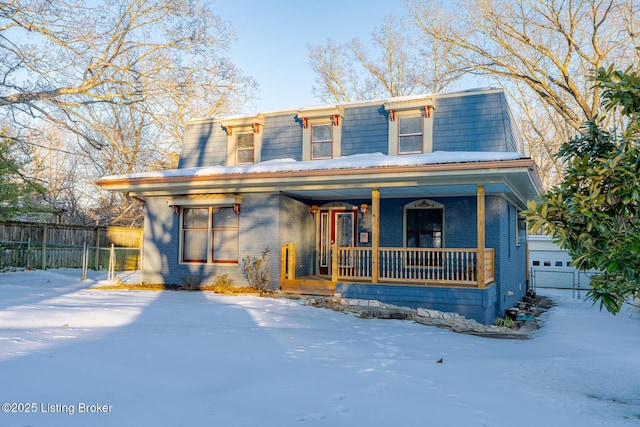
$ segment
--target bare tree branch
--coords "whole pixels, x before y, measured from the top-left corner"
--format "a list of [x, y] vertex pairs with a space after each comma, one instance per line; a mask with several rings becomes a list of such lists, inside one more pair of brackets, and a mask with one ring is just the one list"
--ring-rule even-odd
[[449, 54], [457, 69], [493, 79], [501, 86], [511, 87], [513, 93], [518, 93], [523, 130], [527, 129], [531, 151], [536, 152], [539, 160], [545, 167], [556, 168], [551, 158], [542, 158], [554, 153], [561, 141], [555, 138], [566, 138], [566, 125], [576, 133], [583, 122], [597, 114], [600, 107], [600, 89], [594, 88], [590, 77], [595, 69], [615, 63], [618, 68], [637, 67], [640, 62], [638, 52], [634, 49], [637, 44], [637, 26], [640, 21], [640, 9], [635, 0], [460, 0], [448, 4], [448, 11], [434, 19], [431, 12], [443, 3], [437, 0], [413, 0], [409, 7], [410, 15], [426, 40], [435, 39], [446, 45], [455, 47]]
[[460, 75], [458, 70], [453, 70], [452, 65], [442, 54], [448, 50], [434, 38], [431, 45], [417, 45], [408, 25], [392, 16], [387, 16], [380, 28], [374, 30], [371, 35], [371, 48], [357, 38], [341, 45], [328, 40], [325, 46], [308, 46], [311, 67], [316, 75], [315, 93], [326, 102], [348, 102], [388, 96], [394, 97], [414, 94], [421, 92], [435, 92], [450, 86]]
[[[6, 125], [9, 135], [33, 146], [52, 146], [41, 140], [52, 135], [37, 129], [54, 129], [66, 145], [55, 147], [58, 153], [71, 153], [84, 170], [78, 176], [87, 177], [82, 184], [82, 197], [99, 196], [85, 204], [118, 214], [118, 208], [140, 215], [140, 209], [129, 209], [130, 199], [115, 197], [96, 191], [91, 181], [103, 174], [139, 172], [151, 168], [176, 166], [166, 159], [175, 161], [185, 124], [188, 118], [234, 112], [252, 98], [256, 83], [246, 77], [224, 56], [234, 36], [229, 25], [211, 12], [203, 0], [110, 0], [86, 3], [82, 0], [0, 0], [0, 112], [0, 125]], [[54, 176], [52, 172], [39, 171], [40, 176]], [[51, 193], [66, 193], [60, 189], [50, 188]]]

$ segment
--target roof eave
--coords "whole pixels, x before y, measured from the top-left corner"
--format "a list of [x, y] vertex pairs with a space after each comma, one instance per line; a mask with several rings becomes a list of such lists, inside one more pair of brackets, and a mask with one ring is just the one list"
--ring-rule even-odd
[[523, 173], [529, 182], [523, 194], [541, 194], [542, 187], [538, 178], [533, 160], [528, 158], [513, 160], [490, 161], [402, 166], [386, 166], [382, 167], [294, 171], [190, 176], [150, 177], [113, 179], [101, 180], [96, 183], [107, 190], [129, 192], [142, 196], [182, 194], [195, 194], [211, 192], [261, 193], [278, 191], [335, 189], [346, 186], [355, 187], [389, 187], [442, 185], [448, 183], [476, 183], [504, 181], [507, 176], [518, 175], [522, 178], [517, 181], [523, 183]]

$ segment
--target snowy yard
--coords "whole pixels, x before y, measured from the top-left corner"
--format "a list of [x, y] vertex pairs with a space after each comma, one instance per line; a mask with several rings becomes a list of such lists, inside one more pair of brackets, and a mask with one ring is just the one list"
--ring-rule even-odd
[[630, 308], [615, 317], [572, 296], [572, 291], [538, 290], [558, 304], [543, 315], [544, 325], [529, 341], [498, 340], [458, 334], [405, 321], [369, 319], [306, 306], [296, 300], [223, 296], [210, 293], [87, 290], [100, 280], [80, 281], [79, 269], [0, 273], [0, 426], [506, 426], [636, 426], [640, 424], [640, 319]]

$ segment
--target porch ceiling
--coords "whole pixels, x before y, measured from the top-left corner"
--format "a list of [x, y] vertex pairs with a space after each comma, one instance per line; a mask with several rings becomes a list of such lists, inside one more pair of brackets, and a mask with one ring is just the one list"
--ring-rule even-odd
[[[476, 195], [476, 185], [440, 185], [426, 186], [422, 185], [411, 187], [394, 187], [380, 188], [380, 198], [387, 198], [414, 197], [427, 196], [462, 195]], [[343, 188], [339, 189], [329, 189], [290, 191], [284, 193], [294, 196], [311, 199], [369, 199], [371, 196], [371, 188]], [[490, 184], [485, 186], [486, 192], [495, 193], [506, 193], [510, 191], [507, 186], [503, 184]]]
[[[380, 192], [380, 198], [420, 198], [454, 196], [475, 196], [477, 192], [477, 185], [483, 184], [479, 182], [475, 184], [459, 185], [423, 185], [411, 187], [393, 187], [379, 188]], [[312, 200], [328, 200], [371, 199], [371, 192], [372, 188], [352, 188], [330, 189], [290, 191], [289, 190], [282, 193], [300, 198]], [[517, 206], [524, 208], [526, 207], [526, 201], [521, 194], [516, 192], [505, 183], [490, 183], [485, 185], [485, 194], [498, 194], [504, 196]]]

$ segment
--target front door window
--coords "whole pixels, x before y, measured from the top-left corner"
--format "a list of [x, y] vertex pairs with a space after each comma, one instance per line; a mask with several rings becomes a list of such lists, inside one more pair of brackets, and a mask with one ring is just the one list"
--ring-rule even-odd
[[330, 244], [331, 246], [330, 237], [329, 212], [321, 212], [320, 229], [321, 240], [320, 245], [320, 258], [319, 263], [320, 269], [328, 269], [330, 262]]
[[[335, 243], [339, 247], [355, 247], [355, 211], [337, 210], [320, 211], [320, 233], [319, 256], [319, 274], [331, 274], [331, 245]], [[349, 260], [342, 260], [341, 266], [349, 266]]]
[[354, 243], [354, 217], [353, 212], [345, 212], [341, 213], [336, 213], [335, 235], [335, 239], [337, 246], [342, 247], [353, 247]]

